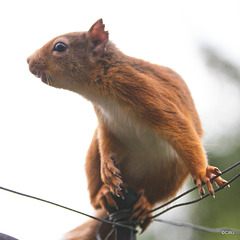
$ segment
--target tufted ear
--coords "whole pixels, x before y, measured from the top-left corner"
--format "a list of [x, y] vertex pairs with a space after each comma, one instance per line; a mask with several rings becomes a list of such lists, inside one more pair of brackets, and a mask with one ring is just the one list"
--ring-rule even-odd
[[98, 21], [94, 23], [88, 32], [92, 45], [92, 53], [96, 56], [100, 56], [104, 53], [108, 39], [108, 31], [106, 31], [104, 30], [105, 26], [103, 23], [102, 19], [99, 19]]

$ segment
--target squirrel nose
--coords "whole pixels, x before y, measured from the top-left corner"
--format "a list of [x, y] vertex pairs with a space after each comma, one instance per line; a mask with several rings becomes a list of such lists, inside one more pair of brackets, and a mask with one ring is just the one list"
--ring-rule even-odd
[[30, 55], [27, 59], [27, 63], [29, 64], [30, 60]]

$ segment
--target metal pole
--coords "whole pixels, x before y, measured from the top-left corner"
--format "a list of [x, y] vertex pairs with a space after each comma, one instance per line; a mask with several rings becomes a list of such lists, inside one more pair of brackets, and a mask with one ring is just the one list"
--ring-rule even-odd
[[[116, 202], [118, 206], [118, 210], [114, 209], [109, 209], [109, 220], [130, 226], [134, 227], [134, 230], [136, 227], [136, 223], [132, 220], [130, 220], [134, 204], [137, 202], [138, 198], [137, 194], [131, 189], [127, 187], [127, 192], [124, 193], [124, 199], [114, 196], [113, 197]], [[137, 231], [129, 229], [122, 227], [114, 226], [115, 230], [115, 239], [118, 240], [136, 240], [136, 235]]]

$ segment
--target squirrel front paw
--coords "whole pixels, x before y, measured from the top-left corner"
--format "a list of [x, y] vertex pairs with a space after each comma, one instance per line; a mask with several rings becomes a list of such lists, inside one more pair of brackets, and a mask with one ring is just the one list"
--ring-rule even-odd
[[111, 154], [109, 158], [102, 163], [101, 170], [101, 176], [102, 180], [109, 188], [111, 192], [115, 195], [119, 197], [124, 197], [123, 192], [124, 191], [126, 186], [122, 179], [120, 170], [115, 166], [116, 162], [116, 156], [115, 154]]
[[[221, 172], [217, 167], [211, 166], [207, 166], [205, 171], [199, 171], [197, 174], [193, 175], [193, 179], [198, 188], [200, 196], [203, 197], [205, 193], [205, 192], [202, 185], [205, 183], [207, 187], [209, 193], [214, 197], [215, 197], [215, 195], [213, 187], [211, 182], [210, 179], [218, 175], [219, 174], [221, 174]], [[228, 182], [220, 177], [220, 176], [213, 180], [219, 187], [225, 186], [224, 185]]]

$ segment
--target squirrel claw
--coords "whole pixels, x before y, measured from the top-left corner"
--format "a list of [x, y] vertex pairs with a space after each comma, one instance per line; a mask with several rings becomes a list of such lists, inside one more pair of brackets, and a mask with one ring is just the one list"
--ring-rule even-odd
[[100, 189], [96, 197], [95, 203], [100, 203], [101, 207], [105, 209], [109, 209], [109, 207], [113, 208], [118, 209], [118, 206], [112, 195], [111, 191], [108, 185], [104, 184]]
[[150, 212], [152, 208], [146, 197], [144, 196], [143, 192], [140, 192], [138, 200], [135, 204], [133, 208], [132, 217], [131, 215], [131, 220], [134, 220], [138, 226], [139, 225], [141, 227], [142, 231], [141, 233], [145, 231], [148, 226], [152, 221], [153, 220], [149, 218], [153, 215]]
[[103, 165], [101, 173], [103, 182], [108, 185], [112, 193], [118, 197], [121, 197], [123, 200], [124, 198], [123, 190], [124, 192], [126, 188], [126, 184], [125, 184], [122, 179], [120, 170], [115, 166], [116, 161], [116, 157], [115, 154], [113, 154], [106, 160], [108, 161], [103, 162]]
[[[206, 169], [206, 171], [201, 171], [203, 172], [198, 173], [197, 177], [194, 178], [194, 183], [197, 185], [201, 199], [204, 195], [204, 190], [202, 186], [204, 182], [206, 185], [209, 193], [214, 199], [215, 197], [215, 192], [212, 186], [212, 184], [210, 180], [214, 177], [220, 174], [221, 174], [221, 172], [217, 167], [211, 166], [207, 166]], [[217, 185], [219, 187], [220, 187], [224, 186], [227, 182], [227, 181], [223, 179], [220, 176], [213, 180]]]
[[222, 174], [222, 172], [218, 169], [220, 168], [214, 167], [214, 170], [212, 171], [214, 171], [216, 175]]

